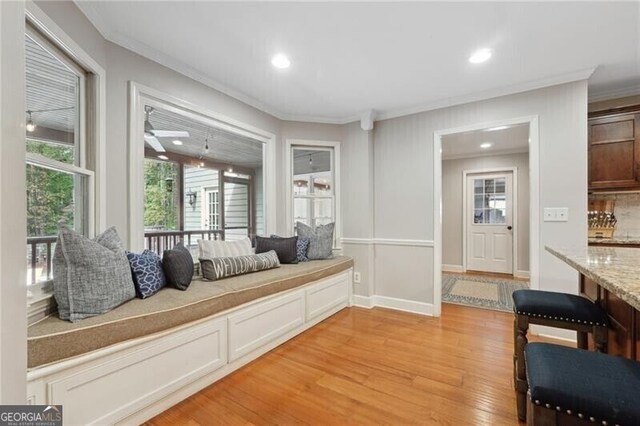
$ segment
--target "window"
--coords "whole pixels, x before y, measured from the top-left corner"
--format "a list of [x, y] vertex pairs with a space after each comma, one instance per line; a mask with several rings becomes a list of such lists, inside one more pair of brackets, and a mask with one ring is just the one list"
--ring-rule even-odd
[[505, 190], [506, 178], [497, 178], [485, 179], [482, 178], [478, 179], [474, 179], [474, 224], [504, 224], [506, 219], [506, 194]]
[[334, 148], [292, 146], [292, 161], [293, 225], [297, 222], [301, 222], [313, 227], [335, 222], [336, 212], [335, 201]]
[[222, 239], [231, 240], [251, 237], [264, 230], [264, 181], [263, 177], [264, 143], [246, 134], [237, 133], [215, 121], [195, 113], [177, 108], [168, 108], [159, 101], [145, 101], [139, 110], [144, 113], [138, 116], [144, 135], [139, 142], [144, 144], [145, 165], [144, 184], [144, 235], [145, 247], [160, 253], [180, 241], [195, 251], [198, 239]]
[[52, 279], [51, 262], [59, 227], [67, 227], [87, 235], [91, 232], [93, 207], [93, 186], [94, 172], [88, 166], [86, 100], [87, 72], [50, 41], [28, 25], [25, 37], [26, 105], [26, 156], [27, 242], [28, 284], [32, 285]]

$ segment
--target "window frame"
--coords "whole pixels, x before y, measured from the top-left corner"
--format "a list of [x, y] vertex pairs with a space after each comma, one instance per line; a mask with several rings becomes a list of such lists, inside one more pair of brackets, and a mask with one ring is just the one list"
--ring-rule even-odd
[[[333, 193], [333, 206], [335, 227], [334, 230], [334, 245], [333, 250], [339, 253], [342, 249], [342, 223], [341, 200], [341, 188], [340, 184], [341, 176], [341, 142], [337, 141], [305, 140], [306, 139], [287, 139], [285, 149], [285, 194], [287, 194], [286, 205], [286, 224], [288, 232], [295, 232], [294, 210], [293, 171], [293, 149], [304, 149], [321, 150], [326, 149], [332, 151]], [[312, 200], [330, 196], [322, 195], [311, 197]]]
[[[82, 95], [81, 120], [85, 125], [83, 133], [85, 138], [77, 152], [83, 151], [82, 162], [77, 165], [51, 163], [49, 158], [29, 153], [25, 159], [25, 167], [28, 162], [41, 167], [59, 167], [66, 172], [78, 173], [87, 176], [88, 196], [86, 200], [86, 230], [89, 237], [93, 237], [97, 231], [106, 228], [106, 76], [106, 70], [32, 1], [25, 4], [25, 30], [23, 37], [27, 35], [27, 30], [36, 32], [38, 36], [44, 37], [51, 45], [85, 73], [86, 80], [82, 86]], [[51, 281], [44, 281], [37, 285], [27, 287], [28, 304], [27, 311], [29, 325], [55, 310]]]

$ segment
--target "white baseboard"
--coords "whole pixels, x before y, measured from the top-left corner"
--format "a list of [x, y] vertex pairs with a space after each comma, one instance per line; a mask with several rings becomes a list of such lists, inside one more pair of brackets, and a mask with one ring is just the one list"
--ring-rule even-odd
[[462, 265], [442, 264], [442, 271], [445, 272], [457, 273], [461, 273], [464, 271]]
[[369, 309], [375, 307], [382, 307], [407, 312], [430, 316], [434, 315], [434, 309], [432, 304], [390, 297], [375, 295], [370, 297], [353, 295], [353, 305]]
[[371, 297], [358, 295], [353, 295], [352, 300], [352, 305], [369, 309], [373, 307], [374, 307], [373, 301]]
[[514, 277], [519, 278], [530, 278], [530, 272], [528, 271], [518, 270], [514, 272]]

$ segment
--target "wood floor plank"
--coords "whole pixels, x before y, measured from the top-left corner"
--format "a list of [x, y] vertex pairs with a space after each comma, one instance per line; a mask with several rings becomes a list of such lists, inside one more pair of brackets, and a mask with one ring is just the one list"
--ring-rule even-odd
[[179, 424], [198, 426], [206, 424], [256, 425], [291, 424], [359, 424], [518, 425], [512, 379], [513, 315], [506, 313], [444, 304], [440, 319], [385, 309], [347, 308], [147, 422], [148, 425], [159, 426]]

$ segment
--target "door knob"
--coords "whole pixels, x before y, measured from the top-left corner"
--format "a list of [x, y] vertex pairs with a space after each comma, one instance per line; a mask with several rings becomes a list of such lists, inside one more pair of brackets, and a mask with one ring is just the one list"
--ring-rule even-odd
[[507, 226], [508, 231], [509, 230], [512, 230], [513, 227], [511, 226]]

